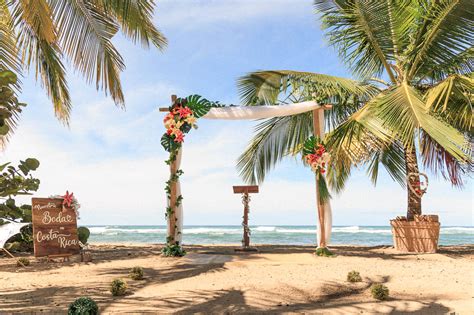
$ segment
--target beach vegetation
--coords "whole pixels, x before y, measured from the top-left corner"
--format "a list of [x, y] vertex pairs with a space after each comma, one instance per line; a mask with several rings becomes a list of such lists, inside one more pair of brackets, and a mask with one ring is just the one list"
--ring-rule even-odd
[[144, 278], [144, 274], [143, 269], [142, 267], [136, 266], [131, 269], [129, 273], [130, 278], [134, 280], [141, 280]]
[[90, 230], [86, 227], [82, 226], [80, 228], [79, 226], [77, 230], [79, 241], [83, 244], [87, 244], [87, 242], [89, 238], [90, 234]]
[[88, 297], [80, 297], [70, 304], [68, 310], [68, 315], [95, 315], [99, 314], [99, 309], [97, 304], [92, 298]]
[[110, 286], [110, 290], [113, 296], [121, 296], [126, 294], [128, 287], [127, 282], [122, 279], [114, 279], [111, 284]]
[[324, 257], [331, 257], [335, 255], [335, 254], [330, 251], [327, 247], [320, 247], [316, 249], [315, 253], [317, 256]]
[[[472, 164], [471, 152], [472, 140], [472, 106], [474, 88], [472, 46], [474, 32], [470, 0], [451, 1], [378, 1], [372, 2], [315, 0], [315, 7], [320, 17], [328, 42], [337, 49], [342, 60], [353, 74], [352, 79], [317, 73], [286, 70], [255, 71], [240, 78], [238, 84], [242, 101], [248, 105], [280, 104], [310, 101], [333, 105], [331, 109], [325, 110], [325, 118], [328, 128], [324, 143], [331, 159], [327, 166], [326, 175], [329, 187], [338, 194], [343, 189], [354, 168], [364, 168], [375, 186], [382, 168], [404, 188], [416, 187], [420, 180], [420, 160], [424, 168], [442, 176], [454, 186], [460, 187]], [[257, 125], [255, 135], [239, 159], [238, 166], [242, 178], [249, 183], [261, 183], [269, 171], [284, 158], [302, 154], [305, 140], [314, 135], [312, 112], [297, 115], [267, 119]], [[411, 220], [422, 213], [421, 196], [413, 189], [407, 189], [407, 218]]]
[[370, 289], [372, 297], [378, 300], [384, 300], [388, 299], [389, 295], [389, 290], [385, 285], [381, 284], [373, 284]]
[[166, 244], [166, 245], [162, 250], [162, 255], [166, 257], [182, 257], [186, 255], [186, 251], [178, 244]]
[[[120, 75], [125, 68], [125, 63], [112, 39], [119, 31], [133, 43], [146, 48], [152, 45], [161, 50], [165, 48], [167, 41], [165, 37], [153, 23], [155, 2], [151, 0], [137, 1], [113, 1], [93, 0], [89, 1], [55, 0], [44, 0], [40, 1], [0, 1], [0, 31], [2, 35], [0, 39], [0, 71], [8, 71], [16, 76], [21, 76], [31, 70], [35, 72], [35, 77], [44, 88], [53, 105], [56, 118], [68, 125], [72, 106], [71, 98], [66, 75], [66, 63], [83, 76], [87, 83], [93, 83], [97, 90], [102, 90], [111, 97], [117, 106], [123, 107], [125, 103]], [[5, 119], [10, 132], [17, 124], [17, 117], [13, 116]], [[17, 82], [16, 88], [21, 88], [21, 83]], [[3, 136], [0, 140], [4, 141], [8, 139]]]
[[[16, 167], [8, 163], [0, 165], [0, 199], [4, 200], [0, 205], [0, 225], [8, 224], [10, 222], [31, 222], [32, 218], [32, 210], [31, 205], [18, 205], [15, 199], [16, 196], [23, 195], [30, 195], [39, 188], [40, 180], [32, 176], [32, 172], [36, 170], [40, 164], [38, 160], [33, 158], [28, 158], [21, 161]], [[20, 233], [13, 236], [7, 241], [6, 247], [14, 251], [30, 251], [33, 249], [32, 226], [28, 225], [21, 228]]]
[[29, 266], [30, 265], [30, 261], [29, 259], [25, 257], [22, 257], [17, 260], [17, 267]]
[[350, 282], [360, 282], [362, 281], [362, 277], [361, 277], [359, 272], [352, 270], [354, 271], [350, 271], [347, 275], [347, 281]]

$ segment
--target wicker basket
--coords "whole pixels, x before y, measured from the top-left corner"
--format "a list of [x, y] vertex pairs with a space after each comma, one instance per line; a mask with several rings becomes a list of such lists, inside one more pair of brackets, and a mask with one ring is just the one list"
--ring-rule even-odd
[[435, 253], [438, 248], [438, 243], [440, 228], [440, 222], [426, 222], [409, 221], [391, 220], [392, 232], [395, 249], [402, 252], [427, 253]]

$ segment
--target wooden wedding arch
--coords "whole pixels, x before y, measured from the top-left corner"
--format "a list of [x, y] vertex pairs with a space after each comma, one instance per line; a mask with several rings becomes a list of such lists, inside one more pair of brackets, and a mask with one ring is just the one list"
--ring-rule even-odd
[[[208, 113], [200, 118], [207, 119], [244, 120], [251, 120], [300, 114], [305, 112], [312, 111], [313, 119], [313, 134], [323, 140], [325, 135], [325, 129], [324, 110], [330, 109], [333, 105], [320, 105], [313, 101], [307, 101], [307, 102], [284, 105], [244, 106], [216, 107], [210, 109]], [[167, 209], [167, 237], [166, 242], [168, 246], [180, 246], [182, 239], [183, 213], [183, 209], [179, 176], [179, 171], [182, 155], [182, 143], [175, 156], [168, 161], [170, 172], [170, 177], [167, 183], [168, 204]], [[332, 222], [332, 213], [329, 200], [321, 203], [319, 198], [318, 189], [315, 188], [318, 218], [318, 248], [326, 248], [330, 237]], [[176, 95], [171, 95], [171, 106], [180, 100]], [[169, 112], [171, 107], [158, 108], [160, 112]], [[318, 187], [318, 178], [316, 175], [316, 187]]]

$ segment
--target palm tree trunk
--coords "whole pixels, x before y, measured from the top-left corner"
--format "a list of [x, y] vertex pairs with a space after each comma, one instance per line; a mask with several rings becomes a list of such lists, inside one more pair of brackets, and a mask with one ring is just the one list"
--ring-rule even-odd
[[417, 159], [416, 150], [413, 146], [412, 148], [405, 148], [405, 158], [407, 178], [407, 192], [408, 196], [407, 211], [407, 220], [413, 220], [415, 215], [421, 215], [422, 211], [421, 204], [421, 196], [416, 194], [409, 186], [414, 187], [418, 186], [420, 181], [418, 164]]

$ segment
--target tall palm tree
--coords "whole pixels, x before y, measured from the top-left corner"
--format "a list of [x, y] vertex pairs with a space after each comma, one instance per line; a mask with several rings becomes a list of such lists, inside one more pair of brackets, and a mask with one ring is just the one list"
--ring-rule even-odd
[[[37, 79], [45, 89], [54, 106], [54, 110], [58, 119], [64, 123], [68, 123], [72, 106], [66, 76], [64, 61], [69, 62], [75, 70], [82, 74], [88, 83], [95, 83], [97, 89], [110, 94], [116, 105], [124, 107], [124, 98], [119, 74], [125, 67], [123, 59], [111, 41], [120, 28], [123, 35], [135, 43], [140, 42], [143, 47], [147, 47], [151, 44], [159, 49], [163, 49], [167, 42], [165, 36], [153, 25], [154, 0], [0, 0], [0, 71], [10, 71], [20, 77], [27, 71], [34, 71]], [[9, 127], [14, 127], [19, 114], [15, 111], [12, 117], [6, 120]], [[21, 87], [17, 84], [17, 91]]]
[[[337, 48], [342, 59], [359, 80], [353, 80], [314, 73], [291, 71], [262, 71], [251, 73], [238, 80], [242, 101], [249, 105], [292, 102], [312, 99], [324, 104], [334, 104], [333, 108], [325, 113], [329, 128], [326, 143], [331, 152], [332, 162], [328, 172], [328, 182], [336, 192], [341, 191], [353, 168], [364, 166], [373, 182], [376, 183], [381, 164], [393, 178], [403, 186], [416, 186], [419, 181], [419, 157], [426, 168], [440, 174], [456, 186], [462, 186], [463, 175], [471, 170], [470, 146], [472, 142], [472, 106], [474, 86], [473, 74], [474, 62], [474, 4], [469, 0], [315, 0], [315, 8], [321, 15], [322, 24], [330, 44]], [[261, 122], [257, 127], [255, 136], [239, 160], [241, 175], [247, 182], [261, 182], [269, 170], [284, 157], [300, 153], [304, 140], [312, 134], [311, 112], [290, 117], [276, 118]], [[421, 195], [407, 188], [408, 201], [407, 216], [411, 220], [415, 214], [421, 214]]]

